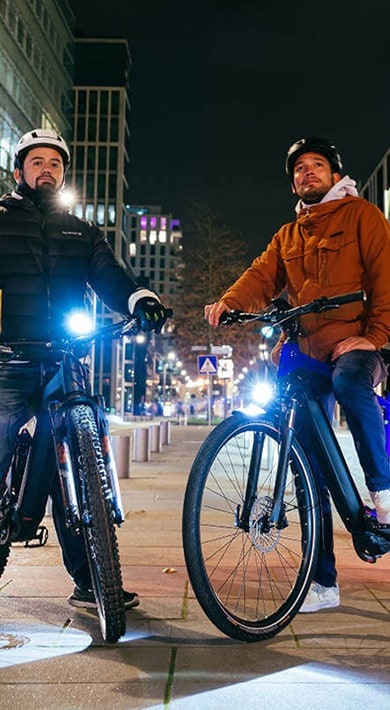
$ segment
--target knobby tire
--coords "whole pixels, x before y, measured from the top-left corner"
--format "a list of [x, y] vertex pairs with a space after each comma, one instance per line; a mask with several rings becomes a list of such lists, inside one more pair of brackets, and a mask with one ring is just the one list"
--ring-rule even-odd
[[6, 541], [0, 541], [0, 577], [1, 577], [6, 567], [9, 557], [11, 548], [11, 544], [8, 540]]
[[[249, 642], [263, 640], [274, 636], [291, 622], [305, 598], [314, 573], [318, 552], [320, 521], [317, 490], [312, 471], [300, 444], [295, 439], [290, 452], [287, 481], [284, 497], [284, 520], [280, 529], [266, 526], [267, 518], [272, 506], [276, 467], [279, 455], [281, 435], [276, 421], [263, 419], [253, 420], [237, 413], [228, 418], [212, 431], [201, 447], [192, 467], [186, 489], [183, 511], [183, 544], [188, 573], [195, 595], [207, 616], [223, 633], [235, 639]], [[258, 479], [249, 522], [245, 529], [238, 523], [242, 510], [247, 485], [250, 460], [254, 460], [254, 451], [261, 462], [252, 468], [257, 469]]]
[[97, 428], [93, 412], [90, 407], [80, 404], [71, 409], [69, 420], [72, 463], [74, 468], [83, 520], [83, 532], [86, 545], [93, 586], [97, 605], [101, 629], [104, 640], [114, 644], [126, 631], [126, 617], [122, 589], [122, 578], [118, 544], [113, 519], [112, 509], [109, 500], [110, 496]]

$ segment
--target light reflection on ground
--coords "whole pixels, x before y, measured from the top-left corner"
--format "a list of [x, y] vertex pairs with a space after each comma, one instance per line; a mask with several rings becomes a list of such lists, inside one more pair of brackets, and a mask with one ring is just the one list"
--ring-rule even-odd
[[14, 665], [47, 659], [79, 652], [84, 650], [90, 645], [92, 640], [89, 634], [73, 628], [69, 625], [61, 628], [49, 625], [2, 624], [0, 628], [0, 668], [6, 668]]
[[[212, 710], [224, 710], [246, 706], [251, 707], [256, 699], [264, 709], [288, 708], [292, 710], [307, 710], [311, 708], [318, 710], [356, 710], [363, 702], [365, 707], [372, 707], [376, 710], [389, 710], [389, 682], [380, 681], [372, 675], [352, 671], [320, 663], [308, 663], [244, 682], [230, 683], [227, 677], [224, 687], [204, 692], [194, 693], [185, 697], [169, 700], [169, 710], [198, 710], [203, 707]], [[166, 703], [150, 706], [147, 710], [166, 710]], [[176, 671], [174, 683], [185, 684], [185, 679]], [[222, 677], [217, 672], [216, 679]]]

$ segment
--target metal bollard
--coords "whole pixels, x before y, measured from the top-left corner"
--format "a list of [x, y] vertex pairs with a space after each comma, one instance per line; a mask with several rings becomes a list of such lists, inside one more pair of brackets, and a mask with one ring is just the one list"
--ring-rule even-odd
[[150, 436], [148, 427], [136, 427], [134, 430], [134, 432], [133, 460], [139, 462], [146, 461], [150, 461]]
[[122, 479], [130, 477], [130, 435], [111, 435], [111, 442], [112, 448], [117, 470], [118, 478]]
[[162, 420], [161, 422], [160, 420], [161, 436], [161, 443], [162, 445], [166, 445], [170, 444], [170, 427], [171, 423], [170, 420]]
[[151, 452], [161, 452], [161, 432], [159, 424], [150, 424], [149, 429], [150, 427], [150, 448]]

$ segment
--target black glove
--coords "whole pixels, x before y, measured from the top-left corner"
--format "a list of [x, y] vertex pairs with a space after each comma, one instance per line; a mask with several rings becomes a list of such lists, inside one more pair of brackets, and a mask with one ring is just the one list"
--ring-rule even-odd
[[141, 297], [136, 303], [134, 307], [133, 314], [137, 319], [143, 332], [155, 331], [156, 333], [160, 333], [167, 318], [172, 316], [172, 309], [166, 309], [158, 300], [151, 297]]

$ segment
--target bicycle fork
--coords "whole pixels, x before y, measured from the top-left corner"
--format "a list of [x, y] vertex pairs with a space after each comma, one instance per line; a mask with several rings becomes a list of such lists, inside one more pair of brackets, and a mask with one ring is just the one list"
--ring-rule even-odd
[[[283, 503], [292, 441], [295, 433], [295, 424], [298, 402], [293, 398], [285, 420], [284, 434], [282, 438], [277, 468], [270, 512], [263, 520], [263, 532], [268, 532], [271, 527], [281, 529], [286, 526], [284, 501]], [[236, 526], [248, 532], [251, 511], [256, 498], [256, 494], [265, 438], [264, 432], [254, 432], [254, 435], [244, 501], [242, 511], [236, 510]]]

